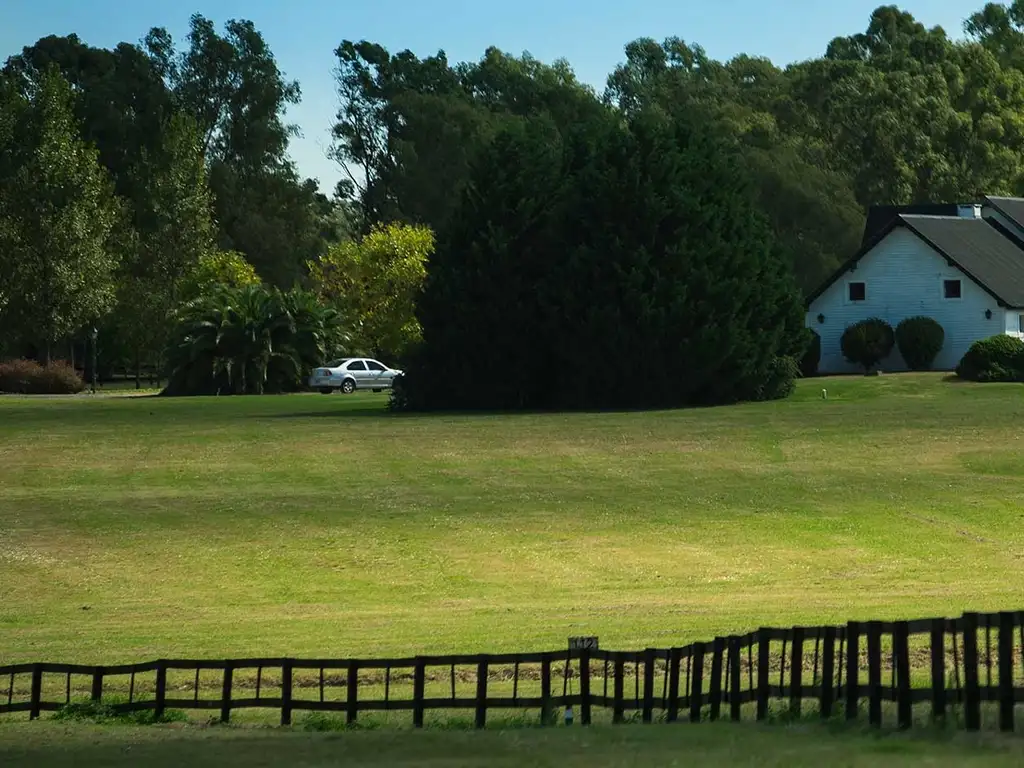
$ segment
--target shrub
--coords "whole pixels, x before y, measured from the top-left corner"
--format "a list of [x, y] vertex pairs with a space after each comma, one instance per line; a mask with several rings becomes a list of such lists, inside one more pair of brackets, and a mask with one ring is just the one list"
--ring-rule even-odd
[[810, 336], [807, 347], [800, 360], [799, 367], [800, 375], [804, 377], [812, 377], [817, 375], [820, 362], [821, 350], [821, 338], [813, 329], [807, 329], [807, 332]]
[[1018, 338], [1004, 334], [999, 334], [988, 338], [976, 341], [967, 351], [956, 368], [956, 375], [963, 379], [980, 382], [1003, 382], [1024, 381], [1024, 342]]
[[42, 368], [40, 379], [41, 394], [75, 394], [84, 390], [85, 383], [72, 366], [64, 361], [55, 361]]
[[844, 356], [849, 362], [861, 365], [867, 372], [890, 355], [895, 343], [894, 331], [887, 322], [879, 318], [868, 318], [846, 328], [841, 338], [841, 349]]
[[900, 353], [910, 369], [916, 371], [923, 371], [931, 369], [933, 362], [943, 347], [945, 334], [942, 326], [934, 319], [922, 315], [905, 319], [899, 323], [895, 331], [895, 338]]
[[0, 363], [0, 392], [22, 394], [26, 394], [32, 389], [33, 383], [37, 380], [41, 366], [33, 361], [20, 359]]
[[794, 358], [787, 356], [780, 356], [773, 358], [770, 364], [767, 378], [758, 393], [758, 400], [773, 400], [784, 399], [790, 396], [795, 389], [795, 380], [800, 377], [800, 369]]
[[20, 359], [0, 363], [0, 392], [19, 394], [75, 394], [82, 391], [85, 385], [72, 366], [62, 361], [55, 361], [43, 366], [35, 361]]

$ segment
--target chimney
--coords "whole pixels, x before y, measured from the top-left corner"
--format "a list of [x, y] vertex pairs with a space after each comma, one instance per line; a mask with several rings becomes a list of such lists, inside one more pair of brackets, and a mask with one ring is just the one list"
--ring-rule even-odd
[[981, 210], [982, 206], [979, 204], [961, 204], [957, 206], [958, 213], [958, 217], [963, 218], [981, 218]]

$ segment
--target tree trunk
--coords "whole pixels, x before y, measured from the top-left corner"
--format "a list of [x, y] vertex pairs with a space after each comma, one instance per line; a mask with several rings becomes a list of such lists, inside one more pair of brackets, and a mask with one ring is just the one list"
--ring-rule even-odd
[[134, 357], [135, 384], [136, 390], [141, 390], [141, 378], [140, 367], [141, 353], [139, 345], [136, 345], [134, 352], [135, 352]]
[[69, 343], [70, 359], [70, 364], [73, 370], [75, 369], [75, 340], [72, 338]]

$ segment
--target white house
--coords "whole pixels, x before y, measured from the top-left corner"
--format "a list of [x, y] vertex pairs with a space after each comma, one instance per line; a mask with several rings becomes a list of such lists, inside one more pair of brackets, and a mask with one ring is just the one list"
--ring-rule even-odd
[[[839, 341], [847, 326], [870, 317], [880, 317], [894, 326], [907, 317], [922, 315], [935, 319], [945, 329], [945, 343], [933, 366], [938, 370], [953, 370], [973, 342], [1002, 332], [1024, 338], [1024, 198], [986, 197], [982, 204], [930, 207], [948, 211], [942, 215], [914, 213], [915, 208], [887, 209], [892, 215], [879, 218], [877, 209], [871, 214], [862, 249], [810, 296], [805, 324], [821, 337], [820, 373], [855, 372], [859, 367], [844, 360]], [[886, 371], [899, 371], [908, 368], [897, 349], [878, 367]]]

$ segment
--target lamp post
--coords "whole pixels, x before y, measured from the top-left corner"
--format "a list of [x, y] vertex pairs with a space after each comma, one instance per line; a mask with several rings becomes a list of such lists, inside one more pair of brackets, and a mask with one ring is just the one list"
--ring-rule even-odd
[[97, 375], [97, 344], [98, 330], [94, 325], [90, 331], [92, 360], [91, 369], [91, 391], [94, 395], [96, 391]]

